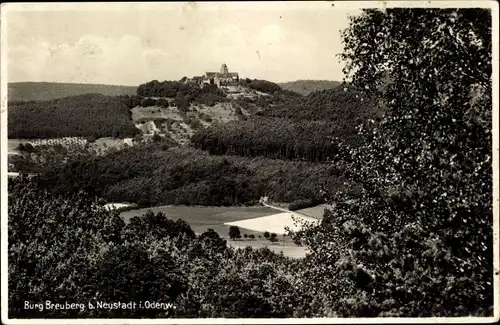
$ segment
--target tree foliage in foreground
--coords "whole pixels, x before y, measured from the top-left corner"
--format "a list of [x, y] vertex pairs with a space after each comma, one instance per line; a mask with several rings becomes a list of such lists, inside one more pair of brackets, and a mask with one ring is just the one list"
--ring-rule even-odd
[[[336, 314], [366, 316], [442, 316], [491, 315], [493, 302], [492, 247], [491, 83], [491, 12], [483, 9], [389, 9], [382, 10], [365, 10], [362, 15], [351, 18], [350, 27], [343, 32], [344, 49], [343, 58], [348, 62], [346, 70], [356, 86], [368, 94], [377, 96], [388, 111], [380, 122], [367, 122], [358, 129], [367, 141], [358, 148], [346, 146], [339, 153], [337, 163], [355, 183], [362, 184], [362, 192], [353, 198], [340, 192], [326, 197], [335, 206], [324, 218], [322, 225], [297, 234], [313, 249], [314, 262], [321, 266], [322, 273], [310, 276], [321, 282], [324, 276], [342, 280], [325, 282], [326, 290], [331, 292], [328, 304]], [[354, 198], [356, 204], [344, 203]]]
[[[23, 178], [9, 180], [9, 246], [8, 250], [9, 272], [9, 317], [14, 318], [80, 318], [249, 317], [293, 317], [297, 305], [304, 303], [294, 292], [298, 284], [296, 275], [301, 269], [302, 262], [278, 255], [267, 249], [254, 249], [235, 250], [227, 246], [226, 242], [210, 229], [196, 237], [190, 226], [181, 220], [171, 221], [162, 214], [149, 212], [141, 217], [134, 217], [126, 225], [116, 212], [104, 210], [102, 202], [85, 193], [57, 196], [41, 190], [33, 181]], [[48, 300], [54, 303], [84, 303], [84, 309], [56, 310], [24, 309], [25, 301], [44, 303]], [[136, 302], [136, 309], [88, 309], [89, 302], [96, 306], [98, 301], [109, 302]], [[141, 302], [171, 303], [177, 308], [139, 308]]]

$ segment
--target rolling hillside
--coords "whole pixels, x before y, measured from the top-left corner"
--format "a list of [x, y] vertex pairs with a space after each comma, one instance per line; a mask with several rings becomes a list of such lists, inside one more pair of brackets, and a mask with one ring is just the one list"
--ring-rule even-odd
[[335, 88], [342, 83], [337, 81], [323, 80], [297, 80], [291, 82], [281, 83], [279, 84], [284, 90], [288, 90], [296, 92], [303, 95], [307, 95], [313, 92], [318, 91]]
[[112, 85], [92, 84], [54, 83], [46, 82], [21, 82], [17, 83], [8, 83], [8, 99], [18, 101], [49, 100], [92, 93], [100, 94], [109, 96], [128, 95], [135, 95], [137, 87], [133, 86], [124, 86]]

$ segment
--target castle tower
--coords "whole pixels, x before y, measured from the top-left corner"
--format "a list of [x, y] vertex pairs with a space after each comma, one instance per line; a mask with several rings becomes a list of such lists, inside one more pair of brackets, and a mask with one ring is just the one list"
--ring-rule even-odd
[[224, 75], [228, 74], [228, 69], [226, 64], [224, 64], [226, 63], [222, 64], [220, 71], [220, 73]]

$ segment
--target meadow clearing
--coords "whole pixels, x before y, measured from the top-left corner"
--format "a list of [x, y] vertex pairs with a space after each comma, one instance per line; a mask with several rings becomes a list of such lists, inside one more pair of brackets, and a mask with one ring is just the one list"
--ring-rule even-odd
[[20, 152], [18, 148], [20, 143], [25, 143], [30, 141], [26, 139], [8, 139], [7, 142], [8, 154], [20, 154]]
[[[155, 213], [162, 212], [170, 219], [176, 220], [181, 218], [187, 222], [198, 235], [210, 228], [214, 229], [220, 236], [227, 240], [228, 244], [236, 248], [242, 248], [249, 246], [256, 248], [267, 247], [273, 251], [278, 253], [282, 251], [284, 255], [297, 258], [305, 256], [306, 248], [297, 246], [289, 237], [282, 235], [285, 226], [284, 219], [276, 210], [266, 207], [216, 207], [194, 206], [161, 206], [157, 207], [125, 211], [120, 213], [125, 222], [128, 222], [132, 217], [141, 216], [150, 210]], [[305, 214], [315, 220], [321, 219], [325, 206], [321, 205], [316, 207], [300, 210], [296, 212]], [[231, 223], [239, 226], [242, 238], [235, 240], [230, 240], [228, 234]], [[273, 243], [263, 237], [266, 230], [271, 233], [276, 232], [278, 241]], [[254, 235], [255, 239], [244, 238], [245, 233], [247, 235]], [[294, 226], [290, 220], [286, 226]]]

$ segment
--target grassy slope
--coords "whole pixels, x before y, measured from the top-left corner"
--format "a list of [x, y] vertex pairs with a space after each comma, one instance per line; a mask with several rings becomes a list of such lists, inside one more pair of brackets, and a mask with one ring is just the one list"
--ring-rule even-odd
[[17, 82], [8, 84], [8, 100], [21, 100], [25, 101], [38, 100], [49, 100], [66, 97], [92, 93], [96, 93], [109, 96], [126, 95], [136, 95], [136, 86], [130, 86], [109, 85], [95, 84], [51, 83], [47, 82]]
[[340, 85], [341, 83], [337, 81], [323, 80], [298, 80], [279, 84], [284, 90], [288, 90], [293, 91], [299, 93], [303, 95], [307, 95], [312, 92], [317, 91], [334, 88]]
[[[147, 135], [147, 128], [145, 124], [150, 123], [155, 123], [155, 132], [161, 135], [168, 134], [173, 140], [182, 145], [188, 143], [190, 138], [197, 130], [192, 123], [185, 123], [189, 121], [182, 116], [176, 107], [163, 108], [154, 106], [148, 107], [136, 107], [131, 110], [132, 114], [132, 118], [137, 127], [141, 129]], [[200, 105], [191, 105], [186, 115], [189, 120], [196, 120], [204, 126], [209, 126], [214, 123], [225, 123], [229, 121], [239, 120], [232, 103], [218, 103], [214, 106]], [[209, 117], [209, 120], [205, 120], [202, 116]]]

